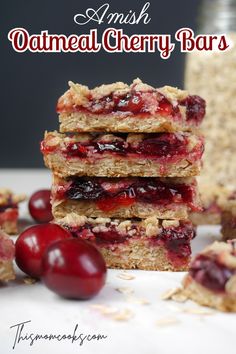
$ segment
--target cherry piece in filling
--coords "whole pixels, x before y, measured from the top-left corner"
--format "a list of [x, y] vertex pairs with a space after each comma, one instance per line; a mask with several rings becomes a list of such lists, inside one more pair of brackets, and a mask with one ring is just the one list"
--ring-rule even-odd
[[19, 268], [24, 272], [30, 276], [38, 278], [41, 276], [42, 271], [41, 267], [42, 257], [45, 250], [50, 244], [56, 241], [64, 239], [71, 238], [72, 236], [70, 232], [55, 224], [44, 224], [42, 225], [35, 225], [27, 229], [20, 234], [15, 244], [16, 248], [16, 262]]
[[142, 99], [142, 95], [138, 92], [132, 92], [134, 93], [129, 93], [122, 97], [116, 96], [118, 97], [114, 96], [113, 98], [115, 105], [114, 110], [117, 111], [131, 112], [135, 114], [135, 113], [139, 113], [142, 111], [144, 104], [143, 100]]
[[160, 100], [158, 108], [158, 113], [159, 113], [163, 116], [167, 116], [172, 115], [174, 111], [173, 112], [173, 107], [171, 103], [164, 97]]
[[48, 288], [59, 295], [67, 298], [80, 299], [87, 299], [96, 295], [101, 289], [104, 286], [106, 277], [106, 266], [103, 258], [99, 251], [96, 248], [86, 241], [79, 239], [69, 239], [67, 240], [59, 241], [51, 245], [44, 254], [42, 263], [43, 271], [42, 280]]
[[161, 133], [157, 135], [153, 134], [150, 134], [150, 137], [141, 141], [137, 148], [136, 152], [139, 154], [154, 156], [161, 157], [166, 157], [172, 156], [183, 153], [186, 153], [186, 145], [188, 144], [188, 140], [184, 139], [180, 136], [176, 134], [168, 133]]
[[52, 214], [51, 209], [50, 199], [51, 191], [47, 189], [43, 189], [45, 190], [40, 190], [32, 194], [28, 204], [30, 214], [35, 221], [39, 223], [45, 223], [51, 221], [53, 218]]
[[186, 112], [187, 120], [193, 120], [197, 122], [195, 123], [200, 123], [202, 120], [204, 118], [206, 105], [205, 100], [200, 97], [196, 95], [191, 95], [193, 96], [188, 96], [186, 99], [181, 102], [181, 104], [186, 106]]

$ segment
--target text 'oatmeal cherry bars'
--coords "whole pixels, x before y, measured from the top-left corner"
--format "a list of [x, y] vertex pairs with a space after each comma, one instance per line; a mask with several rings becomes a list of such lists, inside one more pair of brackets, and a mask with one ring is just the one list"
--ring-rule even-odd
[[195, 236], [195, 228], [189, 220], [189, 211], [196, 212], [201, 210], [201, 206], [195, 176], [199, 175], [201, 168], [201, 161], [204, 148], [204, 140], [198, 130], [205, 113], [205, 101], [199, 97], [173, 87], [166, 86], [162, 88], [156, 89], [136, 79], [130, 86], [121, 82], [100, 86], [91, 90], [86, 86], [69, 82], [70, 89], [58, 100], [57, 110], [59, 114], [60, 132], [46, 132], [41, 147], [46, 166], [53, 171], [52, 198], [52, 210], [54, 222], [70, 230], [74, 236], [91, 241], [101, 252], [108, 267], [126, 269], [137, 268], [147, 270], [159, 270], [182, 271], [188, 269], [191, 255], [191, 241]]

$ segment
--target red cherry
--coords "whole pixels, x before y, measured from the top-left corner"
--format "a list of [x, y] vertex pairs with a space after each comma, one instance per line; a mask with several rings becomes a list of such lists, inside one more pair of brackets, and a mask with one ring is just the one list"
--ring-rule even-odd
[[173, 107], [169, 101], [165, 98], [162, 98], [160, 102], [159, 101], [158, 112], [159, 113], [163, 116], [167, 116], [172, 115], [173, 111]]
[[98, 200], [97, 203], [96, 203], [99, 209], [105, 212], [111, 211], [122, 206], [128, 206], [132, 205], [135, 201], [135, 198], [133, 197], [128, 196], [127, 193], [122, 193], [121, 195], [115, 196], [111, 198], [106, 198]]
[[52, 214], [51, 209], [50, 199], [51, 191], [47, 189], [43, 190], [40, 190], [32, 194], [32, 195], [29, 201], [28, 208], [29, 206], [29, 211], [31, 215], [34, 220], [40, 223], [45, 223], [51, 221], [53, 218]]
[[114, 97], [114, 101], [116, 105], [117, 110], [120, 111], [129, 111], [134, 113], [135, 114], [140, 113], [144, 105], [141, 94], [138, 92], [131, 94], [127, 94], [126, 96], [122, 97]]
[[72, 236], [69, 232], [58, 225], [54, 224], [45, 224], [41, 225], [37, 225], [30, 227], [21, 233], [18, 238], [15, 245], [16, 247], [16, 252], [15, 256], [18, 267], [24, 272], [30, 276], [38, 278], [41, 276], [42, 271], [41, 269], [42, 257], [45, 250], [50, 244], [54, 242], [62, 239], [71, 238]]
[[87, 299], [92, 297], [97, 294], [104, 285], [106, 277], [106, 266], [103, 258], [99, 251], [91, 244], [83, 240], [74, 238], [53, 243], [45, 252], [42, 261], [42, 270], [43, 268], [42, 280], [48, 288], [63, 297], [77, 299]]

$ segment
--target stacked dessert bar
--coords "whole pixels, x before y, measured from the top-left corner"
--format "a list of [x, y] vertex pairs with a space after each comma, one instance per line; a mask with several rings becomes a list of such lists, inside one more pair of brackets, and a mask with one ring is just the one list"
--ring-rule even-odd
[[135, 268], [151, 270], [185, 270], [188, 266], [191, 253], [190, 243], [195, 234], [193, 226], [188, 219], [189, 211], [200, 211], [200, 206], [195, 178], [200, 172], [204, 144], [202, 136], [197, 132], [205, 113], [205, 101], [198, 96], [190, 96], [187, 92], [168, 86], [156, 89], [136, 79], [130, 86], [121, 82], [101, 86], [91, 90], [87, 87], [69, 82], [70, 89], [59, 99], [57, 107], [60, 123], [60, 132], [47, 132], [41, 146], [46, 165], [53, 171], [52, 208], [55, 222], [69, 229], [74, 235], [95, 243], [104, 256], [108, 267], [125, 268]]

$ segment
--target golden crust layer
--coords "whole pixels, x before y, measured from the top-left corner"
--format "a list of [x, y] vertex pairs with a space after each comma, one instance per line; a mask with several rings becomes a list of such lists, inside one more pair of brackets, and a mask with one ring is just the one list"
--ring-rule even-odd
[[[60, 133], [73, 132], [122, 132], [126, 133], [130, 132], [137, 133], [148, 133], [167, 132], [190, 131], [190, 126], [182, 122], [184, 121], [172, 121], [158, 114], [153, 115], [146, 119], [140, 115], [130, 116], [114, 114], [97, 114], [78, 112], [74, 112], [72, 113], [62, 113], [59, 115], [60, 129]], [[196, 130], [193, 125], [192, 130]]]
[[119, 157], [113, 157], [110, 155], [106, 156], [103, 153], [103, 158], [100, 160], [88, 159], [84, 161], [81, 159], [74, 159], [68, 160], [60, 154], [52, 153], [44, 156], [44, 160], [47, 167], [51, 169], [56, 175], [63, 178], [71, 176], [119, 177], [137, 176], [144, 177], [158, 177], [156, 176], [165, 177], [165, 176], [172, 177], [187, 177], [199, 175], [201, 168], [201, 162], [199, 161], [192, 163], [185, 159], [175, 164], [166, 164], [164, 170], [162, 164], [159, 164], [152, 160], [143, 158], [131, 159], [127, 161], [127, 159]]
[[0, 281], [8, 281], [13, 280], [15, 279], [15, 275], [13, 267], [13, 265], [12, 261], [0, 261]]
[[5, 232], [1, 229], [0, 230], [0, 246], [1, 250], [0, 269], [0, 281], [6, 281], [13, 280], [15, 277], [13, 266], [14, 250], [14, 244], [13, 242]]
[[224, 312], [236, 312], [236, 299], [235, 295], [223, 294], [225, 295], [214, 293], [195, 281], [188, 275], [184, 278], [183, 283], [184, 289], [183, 293], [185, 296], [201, 305], [206, 306], [217, 309]]
[[222, 236], [224, 241], [234, 239], [236, 239], [236, 211], [234, 207], [232, 210], [227, 210], [222, 213], [221, 224], [221, 230]]
[[188, 268], [189, 261], [188, 259], [180, 265], [171, 263], [167, 255], [167, 252], [165, 248], [161, 246], [157, 246], [151, 247], [149, 242], [142, 240], [130, 240], [128, 244], [117, 245], [113, 248], [108, 248], [104, 246], [98, 245], [97, 246], [99, 250], [102, 254], [105, 260], [106, 264], [108, 268], [129, 269], [153, 270], [158, 271], [186, 271]]
[[16, 235], [18, 231], [18, 229], [17, 220], [14, 220], [10, 221], [8, 220], [1, 223], [0, 228], [5, 232], [10, 235]]
[[151, 204], [147, 204], [137, 202], [132, 205], [126, 206], [122, 206], [116, 209], [109, 211], [104, 211], [98, 208], [95, 202], [90, 201], [86, 201], [64, 200], [64, 201], [52, 203], [52, 212], [55, 219], [64, 218], [68, 213], [72, 213], [72, 212], [89, 217], [103, 217], [105, 213], [107, 217], [116, 218], [147, 218], [151, 216], [155, 216], [160, 219], [168, 219], [183, 220], [188, 218], [188, 209], [186, 205], [179, 205], [171, 204], [167, 206], [156, 206]]

